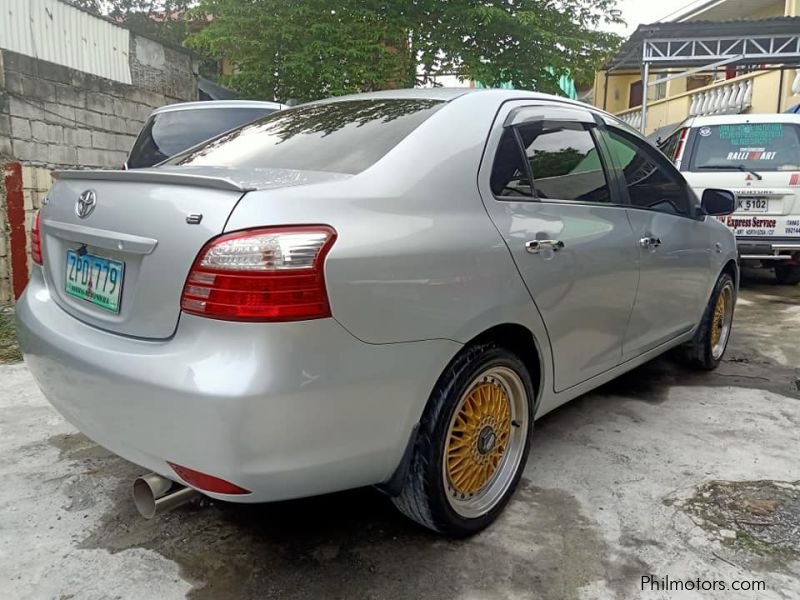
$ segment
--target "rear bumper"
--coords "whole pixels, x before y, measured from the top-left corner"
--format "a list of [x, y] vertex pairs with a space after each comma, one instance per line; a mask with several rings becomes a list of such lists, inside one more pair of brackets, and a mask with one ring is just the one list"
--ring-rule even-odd
[[737, 237], [737, 246], [740, 259], [745, 260], [761, 260], [792, 261], [794, 256], [800, 253], [800, 237], [761, 238], [745, 237]]
[[399, 463], [409, 436], [439, 375], [459, 345], [443, 340], [371, 346], [356, 339], [333, 319], [291, 323], [258, 324], [217, 321], [184, 314], [172, 339], [155, 341], [137, 340], [99, 330], [68, 315], [52, 300], [39, 268], [35, 268], [32, 280], [16, 307], [20, 339], [28, 366], [45, 396], [64, 417], [90, 438], [129, 461], [179, 482], [167, 461], [224, 479], [253, 492], [244, 496], [207, 495], [227, 500], [261, 502], [319, 494], [386, 481]]

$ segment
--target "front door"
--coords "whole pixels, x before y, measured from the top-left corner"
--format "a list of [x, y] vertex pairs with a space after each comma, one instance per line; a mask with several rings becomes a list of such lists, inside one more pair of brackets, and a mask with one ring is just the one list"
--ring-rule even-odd
[[553, 354], [555, 392], [566, 389], [620, 364], [623, 338], [633, 305], [638, 277], [638, 254], [634, 252], [635, 240], [625, 207], [616, 204], [609, 173], [598, 150], [597, 125], [588, 111], [546, 105], [515, 105], [500, 113], [498, 127], [490, 137], [486, 156], [491, 157], [482, 169], [481, 193], [488, 212], [504, 239], [546, 326]]
[[699, 216], [696, 198], [683, 178], [666, 158], [648, 144], [621, 129], [610, 126], [606, 130], [610, 153], [618, 168], [630, 205], [628, 213], [636, 239], [640, 265], [640, 279], [636, 302], [630, 321], [624, 344], [623, 357], [628, 359], [654, 348], [690, 330], [699, 322], [707, 301], [711, 255], [709, 229], [703, 222], [706, 217]]

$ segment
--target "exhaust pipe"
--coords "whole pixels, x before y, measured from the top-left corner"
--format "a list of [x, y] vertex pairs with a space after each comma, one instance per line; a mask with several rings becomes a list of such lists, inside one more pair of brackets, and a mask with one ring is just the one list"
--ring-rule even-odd
[[[172, 481], [154, 473], [150, 473], [136, 479], [133, 485], [133, 500], [140, 514], [146, 519], [150, 519], [192, 501], [200, 496], [199, 492], [191, 488], [178, 485]], [[172, 490], [173, 486], [177, 488]]]

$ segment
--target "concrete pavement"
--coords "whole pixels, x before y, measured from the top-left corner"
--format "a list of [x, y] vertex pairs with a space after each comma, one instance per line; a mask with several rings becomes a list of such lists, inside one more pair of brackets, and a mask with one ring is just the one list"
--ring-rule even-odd
[[[149, 522], [138, 517], [130, 499], [130, 483], [142, 470], [106, 452], [75, 431], [43, 400], [23, 364], [0, 366], [0, 590], [5, 598], [328, 598], [518, 598], [591, 599], [742, 598], [781, 599], [800, 598], [800, 557], [790, 549], [756, 544], [743, 533], [743, 524], [709, 521], [709, 513], [696, 510], [699, 502], [724, 502], [709, 493], [710, 482], [800, 481], [800, 285], [789, 289], [750, 279], [742, 288], [733, 336], [724, 364], [714, 373], [692, 373], [663, 357], [537, 421], [532, 451], [520, 489], [499, 522], [471, 540], [454, 542], [437, 537], [401, 518], [382, 495], [369, 489], [264, 506], [216, 505], [204, 508], [186, 507]], [[641, 590], [642, 576], [657, 580], [764, 581], [765, 592]], [[790, 487], [780, 506], [790, 516], [800, 500]]]

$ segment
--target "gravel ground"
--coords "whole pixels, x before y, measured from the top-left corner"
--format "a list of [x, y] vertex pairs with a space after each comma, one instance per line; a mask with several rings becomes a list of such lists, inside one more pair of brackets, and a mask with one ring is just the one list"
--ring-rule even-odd
[[[797, 544], [800, 429], [800, 287], [778, 287], [757, 278], [744, 281], [732, 341], [724, 363], [714, 374], [689, 373], [663, 357], [573, 402], [537, 422], [532, 452], [520, 489], [498, 523], [468, 541], [447, 541], [416, 527], [395, 513], [385, 498], [369, 489], [304, 500], [257, 506], [215, 504], [207, 508], [185, 507], [151, 522], [137, 516], [129, 498], [131, 481], [142, 470], [106, 452], [73, 429], [42, 399], [23, 363], [0, 366], [0, 588], [3, 598], [282, 598], [544, 598], [548, 599], [713, 598], [800, 599], [800, 549]], [[642, 590], [642, 577], [658, 581], [707, 580], [731, 585], [735, 581], [763, 581], [767, 589], [759, 592]]]

